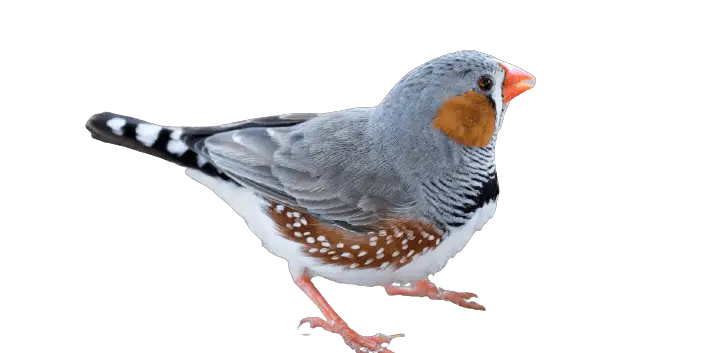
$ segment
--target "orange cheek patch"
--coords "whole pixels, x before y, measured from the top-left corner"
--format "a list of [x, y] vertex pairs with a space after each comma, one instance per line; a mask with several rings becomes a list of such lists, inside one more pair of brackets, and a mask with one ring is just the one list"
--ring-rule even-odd
[[471, 91], [449, 99], [442, 104], [436, 117], [433, 121], [433, 126], [455, 141], [466, 146], [473, 147], [484, 147], [488, 145], [494, 132], [495, 126], [495, 112], [487, 98], [483, 94]]
[[373, 269], [400, 268], [408, 264], [418, 257], [434, 249], [440, 245], [442, 238], [431, 227], [418, 222], [404, 221], [394, 221], [381, 224], [375, 232], [363, 233], [354, 233], [319, 222], [311, 215], [301, 213], [282, 205], [271, 204], [267, 211], [275, 223], [282, 236], [301, 245], [305, 256], [315, 258], [323, 263], [355, 269]]

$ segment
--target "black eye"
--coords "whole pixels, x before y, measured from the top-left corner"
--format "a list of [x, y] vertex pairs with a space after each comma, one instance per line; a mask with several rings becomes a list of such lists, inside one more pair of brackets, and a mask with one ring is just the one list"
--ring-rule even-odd
[[490, 78], [486, 77], [481, 77], [477, 82], [478, 87], [483, 91], [487, 91], [491, 89], [493, 85], [493, 81]]

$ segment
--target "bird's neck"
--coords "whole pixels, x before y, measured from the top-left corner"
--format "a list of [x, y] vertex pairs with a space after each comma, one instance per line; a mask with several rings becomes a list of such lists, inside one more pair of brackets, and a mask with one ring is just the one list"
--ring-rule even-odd
[[498, 186], [495, 163], [495, 134], [488, 146], [481, 148], [465, 148], [460, 151], [460, 162], [454, 170], [429, 180], [422, 185], [422, 191], [426, 212], [426, 216], [433, 220], [442, 229], [462, 226], [475, 214], [476, 210], [498, 197]]
[[477, 176], [487, 178], [496, 173], [495, 160], [495, 136], [486, 147], [478, 148], [466, 148], [461, 151], [461, 160], [453, 175], [463, 178]]
[[[478, 161], [494, 165], [496, 137], [498, 133], [494, 132], [488, 145], [484, 147], [468, 147], [452, 141], [438, 130], [431, 126], [419, 127], [409, 120], [423, 120], [421, 119], [406, 119], [395, 124], [390, 123], [397, 120], [392, 117], [387, 117], [383, 115], [373, 115], [363, 132], [370, 146], [370, 161], [377, 164], [376, 168], [389, 172], [391, 177], [400, 179], [402, 184], [413, 190], [418, 189], [422, 181], [431, 181], [445, 175], [457, 174], [461, 176], [471, 171]], [[384, 109], [380, 114], [388, 111]]]

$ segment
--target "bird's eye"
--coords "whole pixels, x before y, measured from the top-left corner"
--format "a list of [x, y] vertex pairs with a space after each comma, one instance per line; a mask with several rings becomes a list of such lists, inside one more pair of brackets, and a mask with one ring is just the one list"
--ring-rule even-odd
[[478, 87], [483, 91], [487, 91], [491, 89], [493, 85], [493, 81], [490, 78], [486, 77], [481, 77], [477, 82]]

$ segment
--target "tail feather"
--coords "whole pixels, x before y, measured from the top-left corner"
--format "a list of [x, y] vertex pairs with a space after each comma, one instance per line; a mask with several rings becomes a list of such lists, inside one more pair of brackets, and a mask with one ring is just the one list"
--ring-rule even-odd
[[168, 127], [156, 125], [130, 117], [105, 112], [92, 116], [86, 124], [86, 128], [90, 131], [93, 138], [103, 142], [122, 146], [148, 154], [188, 168], [198, 169], [208, 175], [217, 177], [227, 180], [231, 180], [203, 156], [193, 150], [185, 143], [185, 139], [189, 137], [184, 134], [184, 129], [179, 127]]

